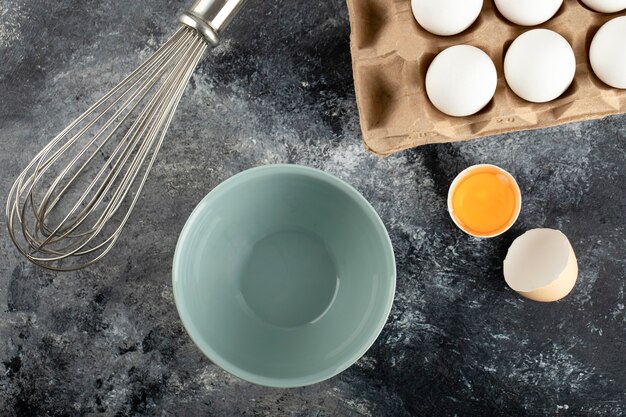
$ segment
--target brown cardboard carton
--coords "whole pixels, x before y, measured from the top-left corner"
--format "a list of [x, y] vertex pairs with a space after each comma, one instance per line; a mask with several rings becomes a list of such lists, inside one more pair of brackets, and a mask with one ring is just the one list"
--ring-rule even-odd
[[[459, 141], [513, 131], [549, 127], [569, 122], [592, 119], [626, 112], [626, 90], [613, 89], [600, 81], [593, 73], [588, 61], [588, 50], [593, 36], [603, 23], [626, 12], [609, 15], [597, 13], [588, 9], [576, 0], [566, 0], [556, 16], [544, 24], [530, 28], [515, 25], [509, 22], [497, 12], [492, 0], [484, 0], [483, 10], [477, 21], [465, 32], [451, 37], [441, 37], [428, 33], [417, 24], [411, 12], [410, 0], [347, 0], [351, 27], [351, 47], [355, 88], [364, 143], [369, 150], [379, 155], [387, 155], [401, 150], [426, 144]], [[559, 98], [551, 102], [538, 104], [527, 102], [515, 95], [506, 84], [503, 73], [504, 55], [508, 47], [519, 34], [534, 28], [547, 28], [562, 34], [573, 47], [577, 61], [576, 76], [570, 88]], [[458, 44], [469, 44], [481, 48], [494, 60], [498, 73], [498, 84], [494, 99], [479, 113], [468, 117], [456, 118], [441, 113], [430, 102], [425, 94], [424, 79], [429, 65], [436, 55], [446, 48]]]

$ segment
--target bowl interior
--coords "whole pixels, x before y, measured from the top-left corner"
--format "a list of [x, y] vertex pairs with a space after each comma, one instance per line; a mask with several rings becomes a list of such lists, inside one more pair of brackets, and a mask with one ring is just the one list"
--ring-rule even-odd
[[252, 169], [227, 180], [208, 195], [193, 212], [180, 236], [174, 259], [173, 278], [175, 300], [184, 325], [195, 342], [210, 359], [234, 374], [250, 381], [270, 386], [300, 386], [323, 380], [348, 367], [366, 351], [380, 332], [390, 310], [395, 286], [395, 266], [392, 248], [385, 228], [373, 209], [354, 189], [332, 176], [310, 168], [280, 165]]

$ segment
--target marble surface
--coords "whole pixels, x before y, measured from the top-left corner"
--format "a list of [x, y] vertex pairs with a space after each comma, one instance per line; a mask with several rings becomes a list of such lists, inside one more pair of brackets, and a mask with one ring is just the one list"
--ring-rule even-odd
[[[104, 261], [86, 270], [58, 275], [34, 267], [19, 257], [6, 235], [4, 223], [0, 231], [0, 414], [4, 416], [267, 416], [552, 415], [626, 415], [626, 312], [625, 307], [626, 117], [621, 116], [532, 132], [516, 133], [469, 142], [422, 147], [381, 160], [362, 149], [352, 81], [347, 13], [343, 0], [250, 1], [220, 47], [204, 60], [187, 90], [138, 207], [117, 246]], [[389, 320], [375, 345], [354, 366], [338, 376], [311, 387], [283, 390], [255, 386], [228, 375], [203, 357], [181, 327], [171, 295], [170, 264], [179, 231], [194, 205], [219, 182], [249, 167], [282, 162], [318, 167], [349, 181], [369, 199], [387, 225], [395, 250], [398, 268], [396, 300]], [[53, 135], [154, 51], [176, 27], [175, 18], [188, 2], [180, 0], [61, 0], [57, 1], [7, 0], [0, 2], [0, 194], [3, 202], [15, 175]], [[483, 162], [495, 163], [515, 174], [524, 195], [522, 214], [511, 231], [493, 240], [477, 240], [462, 234], [448, 218], [445, 202], [447, 187], [455, 175], [466, 166]], [[567, 298], [551, 305], [524, 300], [507, 288], [502, 277], [502, 260], [513, 238], [533, 227], [555, 227], [568, 234], [580, 262], [579, 282]]]

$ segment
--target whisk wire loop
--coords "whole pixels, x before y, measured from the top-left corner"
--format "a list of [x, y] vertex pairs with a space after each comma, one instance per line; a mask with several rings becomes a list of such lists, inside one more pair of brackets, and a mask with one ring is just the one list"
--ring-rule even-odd
[[75, 270], [97, 262], [111, 250], [137, 203], [191, 75], [208, 47], [207, 42], [196, 30], [183, 26], [145, 62], [68, 126], [37, 154], [17, 178], [10, 191], [6, 207], [6, 214], [9, 234], [19, 251], [31, 261], [48, 269], [63, 271]]

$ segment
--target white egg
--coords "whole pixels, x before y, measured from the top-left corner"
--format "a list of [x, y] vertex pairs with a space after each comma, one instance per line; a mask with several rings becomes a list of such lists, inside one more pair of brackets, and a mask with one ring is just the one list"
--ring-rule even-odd
[[438, 54], [428, 68], [425, 82], [428, 98], [437, 109], [449, 115], [459, 117], [471, 115], [481, 110], [492, 99], [496, 89], [497, 81], [497, 74], [495, 66], [490, 57], [479, 48], [468, 45], [456, 45], [448, 48]]
[[504, 72], [507, 83], [514, 93], [527, 101], [539, 103], [550, 101], [557, 98], [564, 93], [573, 81], [576, 70], [576, 62], [574, 53], [568, 41], [559, 34], [553, 31], [545, 29], [535, 29], [526, 32], [517, 37], [507, 51], [504, 61]]
[[578, 274], [578, 266], [575, 254], [569, 240], [562, 232], [552, 229], [532, 229], [515, 239], [509, 249], [503, 265], [503, 271], [506, 283], [514, 290], [523, 296], [533, 300], [546, 302], [559, 300], [567, 295], [575, 285]]
[[598, 12], [605, 13], [613, 13], [621, 11], [626, 9], [626, 0], [582, 0], [583, 3], [590, 8]]
[[451, 36], [462, 32], [472, 25], [479, 15], [483, 4], [483, 0], [412, 0], [411, 3], [413, 14], [418, 23], [426, 30], [436, 35], [445, 36]]
[[554, 16], [561, 6], [564, 0], [495, 0], [495, 4], [499, 12], [508, 20], [516, 24], [524, 26], [534, 26], [545, 22]]
[[625, 46], [626, 38], [626, 16], [621, 16], [613, 19], [604, 24], [597, 32], [592, 41], [590, 48], [589, 57], [591, 66], [595, 74], [605, 83], [615, 88], [626, 89], [626, 50]]

